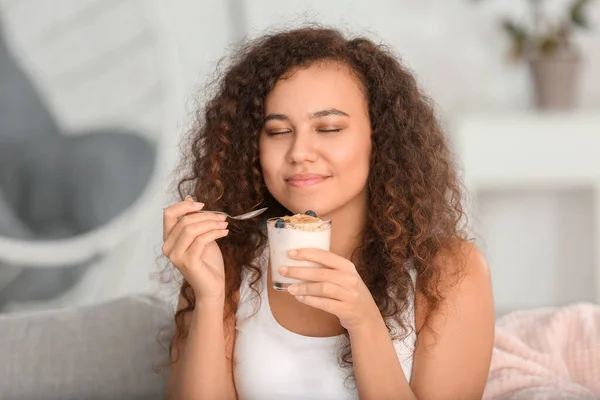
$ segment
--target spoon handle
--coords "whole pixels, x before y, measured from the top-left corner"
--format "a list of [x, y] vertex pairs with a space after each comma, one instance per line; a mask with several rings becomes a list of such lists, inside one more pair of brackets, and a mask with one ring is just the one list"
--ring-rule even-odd
[[220, 211], [201, 210], [200, 210], [196, 212], [207, 213], [211, 213], [222, 214], [227, 216], [230, 217], [230, 215], [224, 212]]

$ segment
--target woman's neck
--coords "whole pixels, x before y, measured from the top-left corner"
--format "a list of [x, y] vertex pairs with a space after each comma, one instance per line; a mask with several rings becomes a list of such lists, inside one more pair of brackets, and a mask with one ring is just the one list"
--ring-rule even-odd
[[364, 230], [367, 220], [367, 206], [366, 195], [359, 196], [349, 203], [326, 216], [332, 220], [331, 252], [352, 261], [353, 252], [362, 244]]

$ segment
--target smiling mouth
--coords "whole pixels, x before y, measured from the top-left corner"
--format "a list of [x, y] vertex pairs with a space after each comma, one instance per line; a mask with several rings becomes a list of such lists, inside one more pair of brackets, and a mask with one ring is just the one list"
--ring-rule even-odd
[[325, 181], [330, 178], [329, 176], [313, 175], [308, 176], [294, 176], [286, 179], [287, 184], [293, 187], [301, 188], [313, 186], [321, 183]]

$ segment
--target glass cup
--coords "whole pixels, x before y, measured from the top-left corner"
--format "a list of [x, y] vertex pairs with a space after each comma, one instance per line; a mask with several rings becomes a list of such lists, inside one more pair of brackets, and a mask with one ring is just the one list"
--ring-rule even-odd
[[276, 221], [280, 218], [272, 218], [267, 221], [267, 227], [270, 257], [270, 263], [273, 286], [275, 290], [286, 291], [288, 286], [292, 284], [301, 283], [302, 281], [295, 279], [284, 277], [279, 274], [279, 268], [283, 266], [290, 266], [313, 267], [322, 268], [323, 266], [313, 262], [302, 260], [293, 260], [288, 257], [288, 251], [304, 248], [315, 248], [329, 251], [331, 238], [331, 220], [326, 219], [322, 219], [318, 222], [304, 223], [298, 223], [286, 222], [284, 227], [280, 228], [275, 227]]

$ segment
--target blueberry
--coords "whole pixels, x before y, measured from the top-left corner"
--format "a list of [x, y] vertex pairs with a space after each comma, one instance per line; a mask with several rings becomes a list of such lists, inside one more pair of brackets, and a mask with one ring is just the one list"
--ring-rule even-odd
[[305, 215], [308, 215], [316, 218], [317, 216], [318, 215], [314, 212], [315, 211], [309, 210], [305, 212]]
[[275, 224], [275, 228], [284, 228], [285, 226], [285, 222], [282, 218], [278, 218]]

